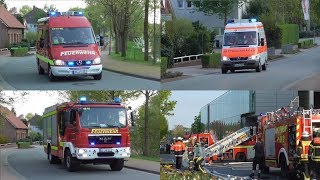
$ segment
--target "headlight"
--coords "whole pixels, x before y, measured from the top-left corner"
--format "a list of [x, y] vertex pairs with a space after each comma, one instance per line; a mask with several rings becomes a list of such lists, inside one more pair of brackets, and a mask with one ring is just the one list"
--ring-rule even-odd
[[58, 66], [62, 66], [66, 65], [64, 61], [62, 60], [56, 60], [55, 59], [54, 64]]
[[260, 58], [259, 55], [252, 55], [252, 56], [248, 58], [251, 60], [255, 60]]
[[79, 149], [79, 154], [87, 153], [85, 152], [88, 150], [84, 149]]
[[95, 59], [94, 58], [93, 64], [100, 64], [101, 62], [101, 58], [100, 57]]
[[223, 56], [222, 59], [222, 61], [225, 61], [230, 60], [225, 56]]

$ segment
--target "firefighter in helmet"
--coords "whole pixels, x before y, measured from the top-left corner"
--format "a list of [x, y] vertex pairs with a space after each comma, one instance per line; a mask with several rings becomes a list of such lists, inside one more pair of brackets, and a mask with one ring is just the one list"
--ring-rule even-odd
[[172, 152], [173, 150], [176, 158], [176, 169], [181, 169], [182, 162], [182, 158], [186, 148], [183, 142], [182, 143], [182, 138], [180, 137], [178, 137], [176, 142], [175, 143], [171, 148]]
[[298, 145], [297, 150], [297, 156], [295, 160], [295, 165], [296, 165], [303, 170], [302, 171], [306, 177], [309, 177], [309, 171], [308, 154], [308, 149], [311, 142], [311, 138], [309, 133], [306, 131], [304, 131]]
[[318, 179], [320, 178], [320, 174], [319, 170], [320, 168], [320, 128], [318, 128], [313, 131], [313, 139], [310, 144], [309, 149], [309, 158], [310, 170], [310, 174], [312, 179]]
[[202, 168], [201, 166], [203, 161], [204, 161], [204, 143], [197, 142], [194, 147], [194, 155], [193, 159], [194, 165], [194, 170], [197, 171], [205, 172]]

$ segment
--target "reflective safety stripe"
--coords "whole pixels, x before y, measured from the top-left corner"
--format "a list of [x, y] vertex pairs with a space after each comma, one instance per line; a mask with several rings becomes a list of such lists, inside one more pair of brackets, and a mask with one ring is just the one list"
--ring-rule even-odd
[[64, 142], [60, 142], [59, 145], [63, 147], [64, 146]]
[[57, 113], [56, 111], [51, 111], [53, 112], [50, 112], [42, 116], [42, 118], [44, 118], [48, 117]]
[[49, 65], [54, 65], [54, 61], [47, 58], [38, 54], [37, 53], [36, 57], [45, 62], [51, 64]]
[[253, 148], [255, 146], [251, 145], [246, 145], [248, 146], [235, 146], [234, 149], [237, 148]]
[[58, 147], [56, 146], [51, 146], [51, 149], [54, 150], [58, 150]]

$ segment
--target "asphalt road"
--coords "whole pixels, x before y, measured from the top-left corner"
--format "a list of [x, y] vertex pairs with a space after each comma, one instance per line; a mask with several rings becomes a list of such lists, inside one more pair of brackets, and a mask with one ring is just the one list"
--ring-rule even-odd
[[[229, 176], [227, 175], [233, 176], [251, 179], [249, 176], [252, 172], [252, 163], [250, 162], [215, 162], [211, 165], [209, 165], [205, 166], [206, 169], [210, 171], [213, 175], [217, 175], [217, 176], [226, 178]], [[280, 169], [278, 168], [270, 168], [270, 173], [268, 174], [262, 174], [261, 177], [263, 179], [281, 179], [280, 174]], [[174, 162], [175, 164], [175, 159], [173, 154], [162, 154], [161, 153], [160, 158], [163, 162]]]
[[[197, 76], [180, 80], [164, 83], [161, 88], [173, 90], [174, 89], [181, 90], [185, 89], [192, 90], [206, 90], [210, 89], [219, 90], [237, 90], [241, 89], [270, 90], [278, 89], [283, 90], [295, 90], [295, 84], [303, 80], [319, 74], [320, 60], [319, 56], [320, 52], [320, 47], [312, 48], [293, 56], [272, 62], [270, 62], [267, 71], [263, 71], [259, 73], [254, 70], [249, 70], [237, 71], [233, 73], [228, 72], [228, 74], [214, 73], [213, 74]], [[303, 90], [320, 89], [320, 82], [309, 86], [311, 87], [303, 87]]]
[[153, 89], [160, 90], [160, 82], [138, 78], [134, 77], [107, 71], [103, 70], [103, 76], [101, 80], [94, 80], [90, 77], [62, 78], [55, 82], [50, 82], [46, 74], [44, 75], [38, 75], [36, 63], [34, 54], [33, 56], [19, 57], [0, 56], [0, 89], [19, 90], [86, 90], [130, 90]]
[[62, 180], [68, 180], [72, 179], [76, 180], [101, 179], [128, 179], [132, 180], [151, 179], [159, 179], [159, 175], [149, 173], [125, 168], [120, 171], [111, 171], [109, 165], [81, 165], [80, 171], [73, 172], [69, 172], [60, 164], [50, 164], [46, 158], [46, 156], [41, 147], [35, 147], [37, 148], [25, 149], [14, 149], [8, 156], [8, 163], [20, 176], [20, 178], [24, 177], [25, 179], [40, 180], [53, 180], [57, 179]]

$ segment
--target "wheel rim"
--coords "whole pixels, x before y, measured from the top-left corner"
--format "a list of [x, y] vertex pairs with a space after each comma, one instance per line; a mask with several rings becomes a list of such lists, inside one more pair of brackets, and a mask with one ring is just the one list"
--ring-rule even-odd
[[52, 155], [50, 150], [49, 153], [49, 160], [52, 161]]

